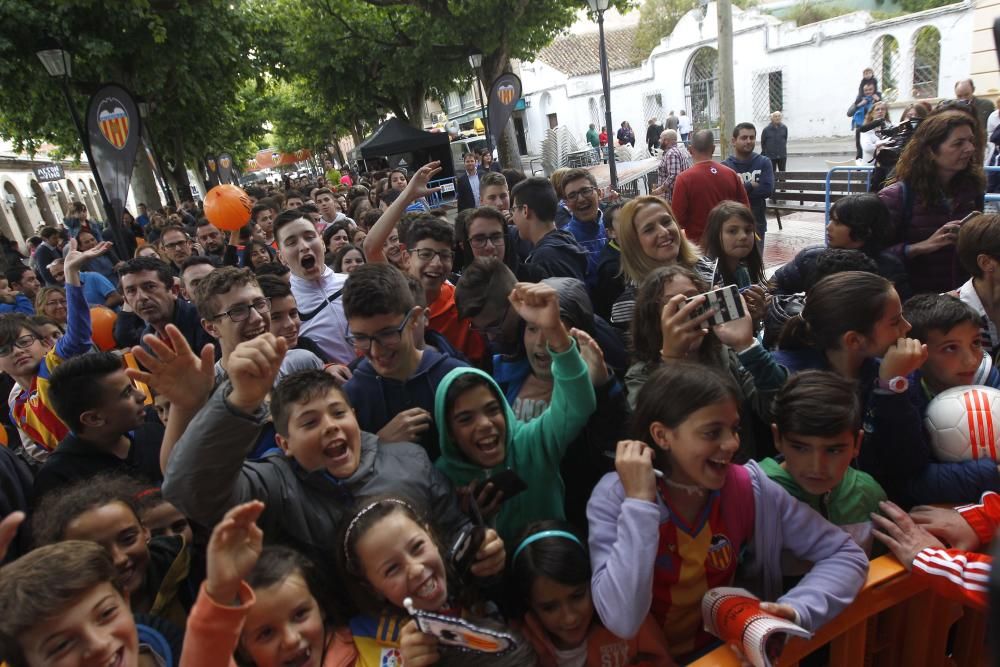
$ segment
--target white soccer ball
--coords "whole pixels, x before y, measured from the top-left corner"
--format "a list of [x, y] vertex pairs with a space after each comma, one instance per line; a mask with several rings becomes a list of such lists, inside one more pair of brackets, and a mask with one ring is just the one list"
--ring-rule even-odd
[[996, 461], [1000, 460], [1000, 390], [985, 386], [953, 387], [939, 394], [930, 402], [925, 413], [924, 424], [930, 439], [932, 451], [938, 460], [948, 462], [962, 461], [986, 458]]

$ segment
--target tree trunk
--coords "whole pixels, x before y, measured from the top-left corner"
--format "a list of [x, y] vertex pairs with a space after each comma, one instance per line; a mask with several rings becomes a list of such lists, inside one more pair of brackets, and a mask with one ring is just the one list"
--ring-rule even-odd
[[499, 161], [503, 168], [515, 169], [519, 171], [523, 171], [523, 167], [520, 154], [517, 143], [513, 119], [509, 119], [507, 124], [503, 129], [499, 138], [496, 138]]
[[136, 204], [143, 203], [147, 205], [150, 210], [159, 210], [164, 203], [159, 193], [154, 174], [145, 151], [141, 150], [137, 157], [131, 184]]
[[182, 141], [180, 137], [174, 137], [173, 144], [173, 169], [169, 170], [177, 195], [177, 199], [178, 203], [192, 199], [191, 191], [184, 156], [185, 155]]

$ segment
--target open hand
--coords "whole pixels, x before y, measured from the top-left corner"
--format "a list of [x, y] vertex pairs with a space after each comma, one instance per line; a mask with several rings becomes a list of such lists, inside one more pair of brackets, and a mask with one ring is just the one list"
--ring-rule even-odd
[[952, 548], [968, 551], [977, 549], [980, 545], [980, 540], [974, 529], [962, 516], [958, 511], [948, 508], [940, 508], [928, 506], [918, 506], [911, 509], [910, 516], [914, 523], [935, 537], [945, 542]]
[[238, 595], [241, 583], [249, 574], [257, 563], [263, 547], [263, 531], [255, 524], [265, 507], [262, 501], [253, 501], [236, 506], [229, 510], [221, 521], [215, 526], [207, 547], [206, 560], [206, 593], [220, 605], [231, 605]]
[[440, 187], [428, 187], [428, 183], [437, 175], [441, 172], [441, 165], [440, 161], [432, 161], [416, 171], [404, 190], [404, 195], [411, 201], [424, 197], [440, 190]]
[[588, 367], [589, 374], [593, 387], [599, 388], [605, 385], [611, 377], [605, 362], [603, 351], [595, 339], [582, 329], [572, 328], [569, 333], [577, 342], [578, 348]]
[[926, 530], [915, 523], [908, 514], [895, 504], [889, 501], [883, 501], [878, 504], [884, 516], [876, 513], [871, 514], [874, 527], [873, 535], [890, 549], [900, 562], [908, 571], [912, 569], [913, 561], [918, 553], [928, 547], [945, 548], [941, 541]]
[[137, 362], [149, 371], [128, 368], [125, 373], [132, 379], [146, 384], [157, 393], [165, 396], [174, 405], [191, 412], [197, 411], [207, 400], [215, 384], [214, 347], [207, 343], [200, 352], [200, 356], [195, 355], [184, 336], [174, 324], [167, 324], [165, 328], [169, 343], [150, 333], [143, 338], [150, 351], [138, 346], [131, 348]]

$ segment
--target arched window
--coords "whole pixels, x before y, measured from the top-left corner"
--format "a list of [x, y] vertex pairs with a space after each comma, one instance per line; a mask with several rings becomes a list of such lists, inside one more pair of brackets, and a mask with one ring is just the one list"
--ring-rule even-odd
[[718, 55], [715, 49], [708, 47], [702, 47], [695, 52], [689, 62], [685, 75], [685, 95], [690, 116], [695, 129], [717, 128], [719, 121], [719, 102], [717, 90], [717, 73]]
[[598, 129], [601, 125], [603, 109], [598, 106], [597, 98], [590, 97], [589, 102], [589, 106], [590, 120]]
[[913, 61], [913, 75], [912, 98], [934, 98], [938, 96], [938, 83], [940, 67], [940, 48], [941, 34], [935, 26], [925, 26], [917, 31], [914, 36]]
[[883, 35], [878, 38], [873, 45], [872, 60], [872, 67], [878, 80], [883, 99], [887, 101], [894, 101], [899, 97], [900, 73], [902, 63], [898, 41], [892, 35]]

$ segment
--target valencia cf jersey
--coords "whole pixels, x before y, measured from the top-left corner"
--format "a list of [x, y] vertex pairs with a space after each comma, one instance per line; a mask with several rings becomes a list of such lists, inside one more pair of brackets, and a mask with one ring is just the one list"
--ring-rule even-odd
[[659, 546], [654, 568], [652, 614], [663, 629], [671, 654], [677, 656], [686, 654], [707, 644], [711, 639], [702, 629], [701, 599], [710, 588], [732, 584], [741, 545], [734, 542], [737, 531], [726, 525], [721, 508], [721, 493], [717, 491], [711, 493], [707, 505], [690, 525], [672, 508], [668, 496], [661, 491], [661, 495], [671, 515], [659, 526]]

